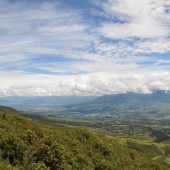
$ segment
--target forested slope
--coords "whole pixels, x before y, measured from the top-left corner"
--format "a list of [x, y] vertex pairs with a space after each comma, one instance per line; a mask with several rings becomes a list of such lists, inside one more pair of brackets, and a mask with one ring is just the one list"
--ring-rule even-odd
[[120, 144], [116, 144], [110, 139], [106, 136], [102, 137], [96, 134], [90, 132], [81, 128], [77, 128], [58, 125], [56, 126], [52, 126], [36, 122], [28, 118], [25, 118], [14, 109], [4, 107], [0, 107], [0, 169], [7, 170], [21, 170], [19, 169], [30, 170], [168, 170], [168, 167], [164, 167], [158, 163], [151, 160], [147, 154], [143, 154]]

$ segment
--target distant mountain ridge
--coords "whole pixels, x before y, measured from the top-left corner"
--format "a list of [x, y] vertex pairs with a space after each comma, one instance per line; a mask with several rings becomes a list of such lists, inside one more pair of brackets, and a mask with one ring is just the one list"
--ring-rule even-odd
[[100, 103], [104, 103], [117, 104], [128, 101], [129, 100], [135, 99], [139, 101], [148, 102], [170, 102], [170, 92], [160, 91], [155, 91], [152, 93], [145, 94], [141, 93], [133, 93], [131, 92], [122, 94], [110, 95], [105, 95], [101, 97], [100, 97], [93, 101], [93, 103], [99, 104]]
[[[147, 115], [151, 114], [164, 116], [166, 118], [170, 118], [170, 92], [162, 91], [158, 90], [148, 94], [136, 93], [129, 92], [129, 93], [110, 95], [105, 95], [100, 97], [90, 96], [89, 97], [77, 96], [43, 97], [14, 97], [8, 98], [3, 105], [12, 106], [20, 110], [26, 111], [27, 113], [44, 114], [49, 114], [56, 115], [62, 113], [70, 114], [74, 113], [87, 114], [103, 114], [101, 115], [110, 114], [130, 114]], [[3, 102], [1, 100], [0, 104]]]
[[85, 104], [74, 105], [70, 106], [67, 107], [68, 112], [75, 112], [89, 114], [93, 113], [98, 114], [106, 114], [104, 113], [111, 114], [120, 114], [118, 113], [125, 114], [132, 114], [130, 113], [141, 114], [158, 113], [163, 115], [166, 114], [166, 118], [169, 115], [170, 111], [170, 94], [169, 92], [161, 91], [153, 91], [155, 92], [149, 94], [131, 93], [120, 94], [112, 95], [105, 95]]
[[31, 97], [18, 96], [0, 97], [0, 105], [12, 106], [19, 105], [78, 105], [90, 103], [97, 104], [101, 103], [102, 104], [106, 103], [111, 104], [117, 104], [130, 100], [134, 100], [152, 102], [170, 102], [170, 92], [163, 91], [159, 90], [160, 91], [155, 91], [152, 93], [146, 94], [130, 92], [121, 94], [117, 94], [100, 96], [29, 96]]
[[18, 106], [16, 105], [23, 106], [40, 105], [62, 105], [77, 104], [89, 102], [97, 98], [96, 96], [32, 96], [28, 97], [20, 96], [11, 96], [9, 97], [0, 97], [0, 105], [12, 106], [13, 107]]

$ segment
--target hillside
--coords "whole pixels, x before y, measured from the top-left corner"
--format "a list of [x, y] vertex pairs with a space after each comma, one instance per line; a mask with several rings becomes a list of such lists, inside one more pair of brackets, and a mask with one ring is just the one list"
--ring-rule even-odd
[[29, 107], [27, 106], [44, 105], [64, 105], [77, 104], [89, 102], [97, 98], [98, 97], [92, 96], [38, 96], [31, 96], [27, 97], [19, 96], [10, 96], [6, 97], [0, 97], [0, 105], [4, 105], [16, 107], [17, 105], [20, 108]]
[[0, 169], [9, 170], [20, 170], [24, 169], [33, 170], [77, 170], [139, 170], [168, 170], [168, 167], [164, 167], [158, 163], [154, 162], [150, 158], [146, 153], [142, 153], [124, 145], [113, 141], [113, 139], [105, 136], [98, 135], [88, 131], [83, 128], [69, 127], [60, 125], [52, 126], [45, 124], [39, 123], [31, 119], [22, 117], [17, 111], [10, 108], [4, 107], [0, 107]]
[[140, 101], [143, 102], [166, 102], [166, 103], [170, 102], [170, 93], [168, 92], [162, 91], [156, 90], [158, 91], [153, 91], [153, 93], [145, 93], [147, 94], [141, 93], [133, 93], [131, 92], [122, 94], [108, 95], [103, 96], [96, 99], [93, 103], [103, 104], [105, 103], [114, 104], [118, 104], [129, 101], [134, 100]]
[[169, 118], [170, 107], [169, 102], [170, 104], [170, 94], [169, 92], [161, 91], [156, 91], [150, 94], [130, 93], [121, 94], [113, 95], [108, 95], [102, 96], [88, 103], [76, 105], [67, 106], [63, 108], [63, 112], [73, 113], [94, 114], [102, 114], [104, 113], [117, 115], [119, 114], [132, 115], [142, 116], [142, 117], [146, 115], [149, 116], [151, 115], [156, 118], [160, 116], [165, 118]]

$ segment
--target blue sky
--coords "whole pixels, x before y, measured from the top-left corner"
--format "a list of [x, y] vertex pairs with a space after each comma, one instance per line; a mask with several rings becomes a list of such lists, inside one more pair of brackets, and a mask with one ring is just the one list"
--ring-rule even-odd
[[106, 0], [102, 1], [98, 0], [31, 0], [0, 0], [0, 75], [1, 79], [0, 88], [0, 96], [42, 96], [81, 95], [97, 95], [123, 93], [131, 91], [135, 92], [148, 93], [154, 90], [170, 90], [170, 0], [144, 0], [140, 1], [134, 0]]

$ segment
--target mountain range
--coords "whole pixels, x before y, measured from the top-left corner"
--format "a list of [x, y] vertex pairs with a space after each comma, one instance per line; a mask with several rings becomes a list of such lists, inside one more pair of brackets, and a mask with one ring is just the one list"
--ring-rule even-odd
[[129, 92], [124, 94], [106, 95], [98, 97], [94, 96], [75, 96], [41, 97], [8, 97], [0, 99], [0, 105], [12, 106], [17, 109], [33, 113], [38, 113], [43, 114], [49, 113], [55, 115], [63, 113], [71, 114], [75, 113], [80, 114], [112, 114], [110, 115], [117, 114], [135, 115], [142, 116], [152, 115], [153, 117], [158, 116], [158, 117], [162, 115], [165, 119], [170, 117], [169, 112], [170, 114], [170, 93], [165, 91], [155, 91], [152, 93], [146, 94]]

